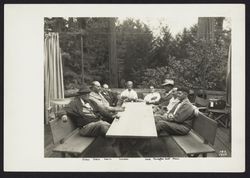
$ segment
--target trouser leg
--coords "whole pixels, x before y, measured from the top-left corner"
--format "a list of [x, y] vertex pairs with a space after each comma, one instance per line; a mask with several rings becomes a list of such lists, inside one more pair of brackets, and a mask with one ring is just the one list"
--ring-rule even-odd
[[92, 122], [84, 126], [79, 130], [81, 131], [79, 131], [82, 136], [94, 136], [105, 135], [108, 130], [110, 126], [110, 124], [106, 122], [101, 120], [102, 121]]
[[176, 123], [162, 120], [158, 120], [160, 121], [156, 122], [156, 128], [159, 135], [160, 135], [161, 132], [164, 131], [171, 135], [186, 135], [189, 131], [190, 129], [185, 126], [181, 124]]

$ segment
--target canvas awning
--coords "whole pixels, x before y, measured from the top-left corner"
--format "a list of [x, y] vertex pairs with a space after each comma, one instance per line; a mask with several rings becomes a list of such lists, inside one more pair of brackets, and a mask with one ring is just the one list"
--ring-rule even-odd
[[59, 106], [53, 105], [50, 100], [56, 99], [60, 99], [64, 98], [64, 90], [63, 75], [62, 62], [61, 53], [59, 45], [59, 34], [57, 33], [49, 33], [45, 35], [44, 44], [44, 83], [45, 103], [45, 120], [47, 124], [48, 122], [48, 109], [53, 107], [54, 111], [57, 111]]

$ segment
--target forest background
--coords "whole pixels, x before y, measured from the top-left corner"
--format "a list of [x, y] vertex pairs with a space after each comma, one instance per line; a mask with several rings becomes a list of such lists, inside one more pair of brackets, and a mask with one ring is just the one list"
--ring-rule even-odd
[[[182, 32], [174, 36], [170, 32], [168, 25], [160, 27], [160, 36], [154, 36], [152, 31], [148, 25], [138, 19], [133, 18], [129, 18], [121, 22], [116, 18], [111, 18], [115, 23], [116, 53], [118, 64], [118, 87], [123, 88], [125, 81], [132, 80], [136, 88], [148, 88], [151, 84], [157, 88], [161, 88], [161, 84], [165, 78], [170, 78], [174, 79], [177, 86], [185, 86], [194, 89], [219, 90], [225, 91], [226, 87], [226, 78], [228, 55], [229, 47], [231, 43], [231, 29], [223, 29], [221, 22], [225, 19], [222, 17], [217, 17], [215, 23], [214, 38], [210, 40], [205, 40], [198, 37], [198, 23], [189, 28], [184, 28]], [[80, 88], [83, 76], [85, 82], [89, 83], [94, 80], [98, 80], [102, 83], [108, 83], [112, 88], [109, 72], [109, 58], [110, 18], [45, 18], [44, 32], [59, 32], [59, 38], [63, 64], [64, 86], [65, 90]]]

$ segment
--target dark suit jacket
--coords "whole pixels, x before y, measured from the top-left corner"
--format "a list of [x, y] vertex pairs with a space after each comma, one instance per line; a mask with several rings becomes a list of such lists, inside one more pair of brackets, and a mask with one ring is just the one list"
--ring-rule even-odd
[[[185, 125], [186, 126], [189, 128], [192, 128], [192, 124], [194, 117], [194, 108], [193, 106], [187, 98], [184, 100], [183, 100], [181, 105], [178, 109], [174, 115], [173, 119], [173, 123], [174, 122]], [[171, 112], [173, 113], [174, 111], [170, 111], [171, 114]]]
[[101, 93], [108, 102], [109, 102], [110, 106], [116, 106], [116, 105], [118, 101], [118, 96], [117, 98], [118, 93], [111, 91], [102, 91]]
[[89, 101], [94, 110], [95, 113], [97, 113], [103, 117], [107, 121], [110, 123], [113, 121], [113, 117], [116, 111], [116, 107], [114, 107], [110, 106], [108, 102], [105, 98], [101, 96], [97, 93], [93, 92], [91, 92], [89, 97]]
[[58, 113], [58, 116], [61, 117], [64, 115], [67, 115], [72, 118], [72, 120], [76, 123], [77, 127], [81, 127], [88, 124], [88, 123], [93, 122], [99, 121], [100, 119], [94, 112], [82, 104], [82, 103], [79, 97], [77, 97], [66, 106]]

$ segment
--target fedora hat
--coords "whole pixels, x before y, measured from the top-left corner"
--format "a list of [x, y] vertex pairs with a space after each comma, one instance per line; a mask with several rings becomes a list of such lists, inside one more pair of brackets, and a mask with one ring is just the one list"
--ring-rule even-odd
[[88, 86], [84, 83], [83, 83], [80, 88], [78, 92], [78, 94], [90, 93], [91, 91]]
[[170, 79], [165, 79], [162, 85], [162, 86], [169, 85], [174, 85], [174, 80]]

